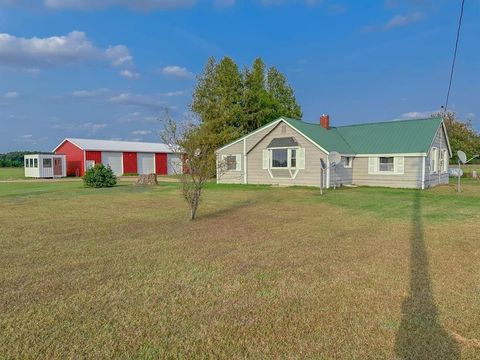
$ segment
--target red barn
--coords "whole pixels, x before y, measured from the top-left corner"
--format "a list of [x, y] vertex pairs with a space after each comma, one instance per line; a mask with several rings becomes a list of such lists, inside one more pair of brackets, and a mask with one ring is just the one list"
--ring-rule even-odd
[[173, 152], [167, 145], [159, 143], [151, 143], [120, 141], [66, 138], [52, 151], [56, 154], [66, 155], [67, 176], [84, 176], [85, 170], [99, 163], [110, 166], [116, 175], [131, 174], [147, 174], [154, 173], [158, 175], [163, 175], [176, 174], [182, 172], [181, 154]]

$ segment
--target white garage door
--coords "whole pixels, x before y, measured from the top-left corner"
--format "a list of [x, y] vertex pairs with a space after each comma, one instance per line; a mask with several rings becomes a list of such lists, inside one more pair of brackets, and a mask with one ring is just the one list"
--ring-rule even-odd
[[115, 175], [119, 176], [123, 175], [122, 157], [122, 153], [116, 152], [102, 152], [102, 163], [106, 166], [110, 166], [113, 171]]
[[138, 167], [138, 173], [141, 174], [150, 174], [155, 173], [155, 154], [151, 153], [138, 153], [137, 155]]
[[182, 174], [182, 162], [179, 154], [168, 154], [168, 173], [169, 175]]

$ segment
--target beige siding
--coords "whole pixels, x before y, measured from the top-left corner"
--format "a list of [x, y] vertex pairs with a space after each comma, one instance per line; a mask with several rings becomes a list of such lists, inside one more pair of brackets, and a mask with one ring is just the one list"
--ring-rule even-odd
[[224, 156], [231, 155], [241, 155], [241, 171], [234, 170], [222, 171], [222, 166], [218, 166], [219, 172], [217, 176], [218, 182], [223, 183], [244, 183], [244, 147], [244, 142], [243, 140], [234, 144], [233, 144], [222, 150], [217, 152], [217, 164], [221, 164]]
[[404, 174], [368, 174], [368, 157], [356, 157], [353, 164], [353, 182], [355, 185], [378, 186], [405, 188], [421, 188], [422, 174], [422, 161], [423, 159], [420, 155], [415, 157], [404, 157]]
[[[448, 172], [443, 172], [440, 166], [440, 157], [438, 165], [440, 171], [436, 172], [431, 172], [430, 165], [430, 149], [427, 155], [426, 161], [425, 172], [425, 187], [432, 187], [441, 184], [448, 184], [449, 180]], [[436, 134], [433, 142], [431, 148], [436, 147], [439, 151], [439, 155], [444, 149], [448, 150], [448, 145], [446, 136], [442, 126], [440, 126]]]
[[[292, 185], [319, 186], [320, 178], [320, 158], [326, 159], [326, 154], [308, 140], [298, 132], [287, 125], [281, 122], [267, 135], [248, 153], [247, 160], [248, 184], [267, 184]], [[299, 170], [297, 176], [293, 179], [278, 178], [276, 177], [272, 178], [268, 170], [264, 170], [262, 165], [263, 155], [263, 150], [267, 148], [272, 139], [278, 137], [290, 137], [294, 137], [301, 148], [305, 148], [305, 169]]]

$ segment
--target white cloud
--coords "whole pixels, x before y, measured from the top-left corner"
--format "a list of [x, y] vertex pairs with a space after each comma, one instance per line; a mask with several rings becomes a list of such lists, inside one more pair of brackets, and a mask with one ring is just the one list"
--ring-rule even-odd
[[384, 27], [385, 30], [390, 30], [398, 27], [402, 27], [410, 24], [418, 22], [424, 19], [424, 17], [423, 13], [419, 12], [414, 12], [414, 13], [403, 15], [396, 15], [385, 24]]
[[172, 66], [167, 66], [162, 69], [161, 72], [165, 75], [171, 77], [175, 77], [180, 78], [189, 79], [193, 77], [193, 73], [188, 70], [184, 67], [182, 67], [175, 65], [170, 65]]
[[133, 60], [128, 48], [123, 45], [111, 46], [107, 48], [101, 48], [97, 47], [89, 40], [84, 32], [78, 31], [73, 31], [66, 35], [41, 38], [36, 37], [28, 38], [23, 38], [4, 33], [0, 33], [0, 64], [8, 66], [24, 68], [25, 69], [35, 69], [41, 67], [48, 67], [84, 63], [107, 62], [114, 66], [129, 66], [133, 64]]
[[432, 115], [431, 114], [435, 113], [435, 111], [420, 111], [422, 112], [416, 111], [411, 111], [413, 112], [409, 112], [401, 114], [399, 117], [400, 120], [407, 119], [411, 119], [428, 118]]
[[397, 28], [406, 26], [415, 23], [419, 22], [425, 18], [424, 14], [418, 11], [409, 14], [403, 15], [397, 15], [392, 18], [383, 25], [369, 25], [362, 28], [362, 31], [366, 32], [383, 31], [388, 31]]
[[476, 116], [476, 114], [472, 112], [466, 114], [466, 118], [469, 120], [473, 120]]
[[158, 94], [161, 96], [172, 97], [181, 96], [185, 94], [187, 92], [183, 91], [173, 91], [169, 92], [166, 92]]
[[133, 94], [131, 93], [124, 93], [110, 98], [109, 101], [120, 104], [144, 108], [148, 109], [152, 111], [159, 111], [164, 109], [166, 104], [165, 101], [161, 100], [158, 95]]
[[139, 73], [128, 70], [122, 70], [121, 72], [120, 70], [120, 75], [126, 78], [133, 79], [137, 79], [141, 76], [140, 75]]
[[147, 135], [152, 133], [152, 131], [148, 130], [134, 130], [136, 131], [132, 131], [132, 135], [143, 136]]
[[0, 0], [0, 5], [10, 6], [37, 7], [44, 7], [53, 10], [75, 10], [79, 11], [96, 10], [100, 10], [112, 7], [122, 7], [138, 11], [169, 10], [180, 8], [192, 7], [198, 0], [43, 0], [39, 1], [29, 0]]
[[73, 92], [72, 95], [76, 97], [85, 97], [83, 98], [95, 97], [106, 94], [110, 92], [110, 90], [106, 88], [98, 88], [100, 89], [88, 90], [78, 90]]
[[85, 122], [87, 123], [75, 124], [69, 124], [63, 123], [55, 124], [50, 128], [57, 130], [76, 132], [81, 131], [85, 131], [90, 133], [94, 133], [107, 127], [107, 124], [103, 123], [99, 123]]
[[15, 91], [10, 91], [12, 92], [8, 92], [2, 95], [4, 96], [1, 96], [5, 99], [15, 99], [19, 97], [19, 93]]
[[23, 137], [24, 139], [28, 139], [32, 138], [33, 135], [31, 134], [25, 134], [27, 135], [23, 135]]

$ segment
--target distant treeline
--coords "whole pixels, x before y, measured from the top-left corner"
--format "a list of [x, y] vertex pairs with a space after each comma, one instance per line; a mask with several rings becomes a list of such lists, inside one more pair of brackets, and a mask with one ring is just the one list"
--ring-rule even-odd
[[0, 167], [23, 167], [24, 163], [24, 155], [31, 154], [35, 154], [44, 153], [46, 152], [32, 151], [14, 151], [16, 152], [11, 152], [3, 154], [0, 154]]

